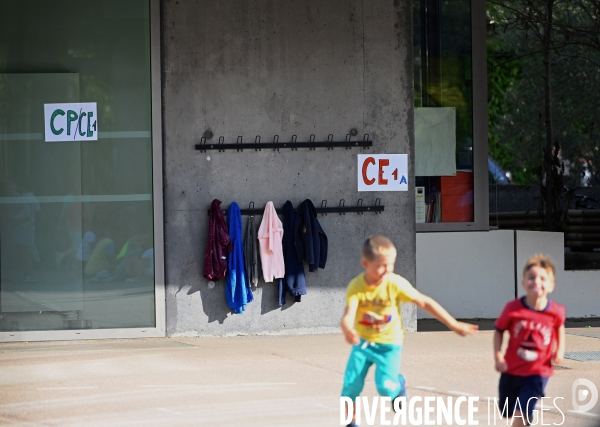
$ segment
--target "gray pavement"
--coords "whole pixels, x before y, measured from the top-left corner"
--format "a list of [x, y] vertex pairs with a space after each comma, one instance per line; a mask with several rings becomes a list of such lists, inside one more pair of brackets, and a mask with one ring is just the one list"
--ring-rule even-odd
[[[339, 392], [349, 347], [339, 333], [326, 335], [244, 336], [225, 338], [180, 338], [0, 344], [0, 426], [146, 426], [299, 426], [340, 426]], [[420, 332], [407, 334], [403, 353], [402, 370], [406, 377], [409, 396], [454, 398], [471, 395], [479, 397], [474, 418], [482, 425], [507, 425], [504, 421], [488, 422], [487, 397], [495, 397], [498, 375], [492, 368], [492, 331], [482, 331], [476, 337], [462, 338], [450, 332]], [[581, 362], [567, 359], [563, 368], [556, 371], [547, 388], [547, 396], [565, 398], [556, 401], [565, 418], [550, 404], [552, 410], [545, 413], [544, 423], [569, 426], [600, 426], [600, 403], [588, 414], [572, 413], [572, 383], [579, 378], [589, 379], [600, 389], [600, 362]], [[569, 329], [566, 351], [600, 351], [600, 339], [593, 334], [599, 329]], [[370, 399], [377, 395], [371, 373], [363, 394]], [[466, 417], [466, 403], [460, 407], [461, 417]], [[375, 426], [380, 426], [378, 411]]]

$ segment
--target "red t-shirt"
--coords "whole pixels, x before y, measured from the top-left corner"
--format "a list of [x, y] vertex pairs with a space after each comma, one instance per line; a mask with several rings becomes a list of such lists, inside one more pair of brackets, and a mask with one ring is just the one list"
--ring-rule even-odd
[[507, 373], [518, 376], [541, 375], [549, 378], [553, 372], [551, 361], [552, 355], [556, 345], [558, 329], [564, 324], [566, 316], [566, 310], [564, 306], [553, 301], [548, 301], [548, 306], [541, 312], [527, 306], [524, 297], [508, 302], [495, 324], [496, 329], [502, 332], [508, 330], [510, 337], [505, 357], [508, 366]]

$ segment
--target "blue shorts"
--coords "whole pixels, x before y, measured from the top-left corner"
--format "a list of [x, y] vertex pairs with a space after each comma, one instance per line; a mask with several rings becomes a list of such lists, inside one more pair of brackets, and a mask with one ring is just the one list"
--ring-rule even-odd
[[390, 396], [392, 399], [404, 392], [405, 381], [403, 376], [399, 373], [401, 358], [402, 345], [386, 344], [377, 344], [361, 339], [360, 343], [352, 347], [344, 377], [344, 383], [341, 395], [355, 400], [360, 394], [363, 388], [365, 378], [371, 365], [375, 364], [375, 383], [379, 394], [383, 396]]
[[[508, 413], [503, 412], [503, 418], [511, 418], [516, 407], [517, 411], [521, 408], [522, 413], [528, 417], [528, 420], [533, 421], [533, 411], [540, 398], [544, 396], [545, 388], [549, 378], [540, 375], [522, 376], [518, 376], [510, 374], [502, 373], [499, 382], [499, 408], [502, 410], [506, 401]], [[517, 407], [517, 398], [520, 404]]]

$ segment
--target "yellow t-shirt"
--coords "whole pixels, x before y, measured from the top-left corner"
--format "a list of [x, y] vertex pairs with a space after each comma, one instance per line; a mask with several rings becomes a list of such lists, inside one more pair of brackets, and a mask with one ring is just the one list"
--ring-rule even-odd
[[357, 307], [355, 321], [355, 328], [360, 336], [368, 341], [380, 344], [402, 344], [404, 336], [400, 307], [402, 302], [409, 302], [418, 297], [419, 293], [406, 279], [394, 273], [388, 274], [378, 286], [368, 286], [364, 278], [364, 272], [350, 281], [347, 290], [347, 305], [352, 307], [352, 302], [356, 299]]

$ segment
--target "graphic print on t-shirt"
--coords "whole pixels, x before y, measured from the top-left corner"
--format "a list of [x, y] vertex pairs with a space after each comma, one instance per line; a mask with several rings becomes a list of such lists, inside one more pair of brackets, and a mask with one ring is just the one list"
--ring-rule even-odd
[[375, 300], [361, 302], [360, 307], [362, 312], [362, 316], [358, 321], [358, 323], [379, 332], [385, 329], [389, 325], [393, 318], [393, 314], [389, 310], [392, 306], [391, 301], [380, 299], [373, 299]]
[[550, 344], [552, 336], [552, 329], [551, 325], [544, 324], [536, 321], [527, 319], [516, 322], [511, 333], [512, 337], [519, 342], [519, 347], [516, 354], [522, 359], [529, 362], [532, 362], [537, 360], [541, 352]]

